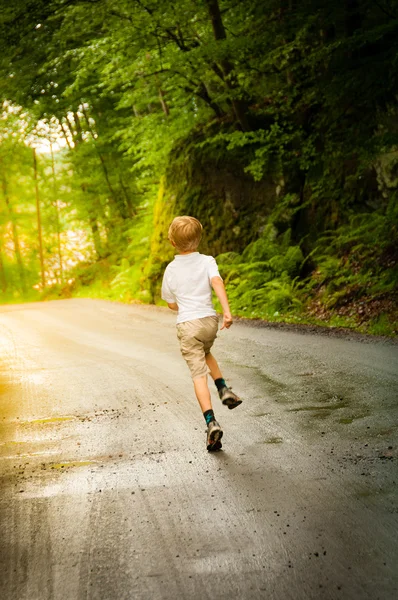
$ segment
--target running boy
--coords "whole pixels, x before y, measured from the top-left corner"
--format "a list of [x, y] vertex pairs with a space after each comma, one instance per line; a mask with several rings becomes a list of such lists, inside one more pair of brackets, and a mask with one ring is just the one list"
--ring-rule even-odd
[[220, 450], [223, 432], [214, 415], [207, 379], [207, 373], [209, 369], [218, 391], [221, 402], [230, 409], [237, 407], [242, 402], [226, 384], [216, 360], [210, 351], [218, 332], [218, 318], [213, 306], [211, 292], [212, 286], [223, 308], [223, 323], [220, 329], [229, 328], [233, 322], [223, 281], [220, 276], [216, 262], [213, 257], [201, 254], [197, 251], [202, 235], [202, 225], [195, 217], [181, 216], [174, 219], [170, 226], [168, 234], [169, 240], [178, 252], [173, 261], [166, 267], [162, 285], [162, 297], [167, 303], [170, 309], [177, 311], [177, 336], [180, 342], [181, 352], [191, 372], [196, 396], [202, 410], [207, 426], [207, 450], [212, 451]]

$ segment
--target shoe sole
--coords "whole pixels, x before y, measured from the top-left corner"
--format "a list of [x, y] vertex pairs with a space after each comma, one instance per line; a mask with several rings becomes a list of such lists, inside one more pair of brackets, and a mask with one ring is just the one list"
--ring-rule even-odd
[[213, 446], [208, 446], [207, 449], [210, 452], [214, 452], [219, 451], [222, 449], [222, 445], [221, 441], [217, 441]]
[[222, 447], [221, 439], [223, 435], [223, 431], [220, 429], [221, 430], [217, 430], [214, 432], [214, 436], [210, 439], [210, 443], [207, 446], [207, 450], [210, 451], [217, 451], [221, 449]]
[[228, 407], [231, 410], [235, 408], [241, 404], [242, 402], [242, 400], [238, 400], [231, 398], [227, 398], [222, 401], [222, 403], [223, 405]]

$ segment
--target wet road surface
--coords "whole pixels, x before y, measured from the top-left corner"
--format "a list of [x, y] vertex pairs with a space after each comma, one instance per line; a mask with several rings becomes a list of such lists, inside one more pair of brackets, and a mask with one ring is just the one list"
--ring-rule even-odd
[[229, 384], [244, 398], [244, 404], [232, 412], [221, 406], [214, 392], [215, 415], [224, 427], [223, 452], [208, 454], [205, 448], [204, 422], [194, 396], [188, 371], [178, 352], [173, 313], [153, 307], [128, 306], [90, 300], [70, 300], [0, 307], [0, 594], [2, 600], [92, 599], [111, 600], [254, 599], [297, 600], [326, 599], [391, 600], [398, 597], [398, 432], [398, 347], [390, 342], [344, 339], [236, 324], [228, 332], [220, 332], [214, 350]]

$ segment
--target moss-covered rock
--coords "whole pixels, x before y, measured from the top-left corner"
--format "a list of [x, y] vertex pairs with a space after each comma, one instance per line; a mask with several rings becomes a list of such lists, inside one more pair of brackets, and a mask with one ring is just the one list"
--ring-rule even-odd
[[[155, 301], [159, 299], [159, 288], [162, 274], [166, 265], [173, 258], [173, 251], [167, 239], [167, 233], [170, 222], [176, 216], [185, 214], [194, 216], [200, 220], [204, 228], [204, 233], [199, 251], [216, 256], [222, 253], [233, 253], [236, 257], [252, 242], [262, 235], [268, 218], [274, 208], [277, 197], [277, 184], [271, 179], [256, 182], [244, 171], [243, 162], [238, 160], [239, 156], [225, 152], [213, 151], [200, 147], [198, 140], [191, 140], [175, 148], [166, 175], [162, 180], [154, 210], [154, 225], [149, 259], [145, 273], [148, 279], [148, 287], [151, 296]], [[270, 236], [275, 235], [270, 228], [266, 230]], [[262, 250], [258, 247], [258, 260], [262, 255]], [[267, 257], [271, 256], [275, 251], [266, 251]], [[252, 250], [255, 259], [256, 250]]]
[[[165, 267], [175, 253], [167, 238], [169, 224], [176, 215], [189, 214], [198, 218], [204, 226], [204, 234], [199, 251], [216, 256], [227, 289], [234, 314], [277, 320], [325, 318], [334, 323], [339, 322], [361, 327], [366, 312], [361, 309], [369, 301], [374, 310], [384, 310], [397, 284], [396, 236], [397, 210], [392, 198], [387, 205], [384, 199], [377, 210], [357, 212], [347, 208], [344, 216], [333, 213], [333, 206], [342, 206], [333, 200], [324, 201], [325, 189], [308, 180], [301, 194], [287, 192], [288, 184], [269, 177], [257, 183], [245, 172], [239, 150], [228, 153], [220, 147], [203, 149], [200, 138], [186, 141], [174, 149], [172, 162], [160, 184], [155, 206], [149, 256], [143, 272], [144, 286], [140, 291], [143, 301], [159, 302], [160, 286]], [[373, 312], [370, 318], [375, 332], [381, 329], [385, 319], [382, 312]]]

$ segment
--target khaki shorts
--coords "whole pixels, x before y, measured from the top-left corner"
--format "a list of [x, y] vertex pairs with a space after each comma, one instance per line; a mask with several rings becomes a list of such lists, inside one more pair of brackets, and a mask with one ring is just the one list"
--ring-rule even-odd
[[180, 346], [181, 352], [191, 372], [192, 379], [194, 379], [207, 375], [208, 370], [205, 357], [209, 352], [217, 335], [218, 327], [218, 316], [209, 316], [202, 318], [177, 324], [177, 336], [180, 342]]

